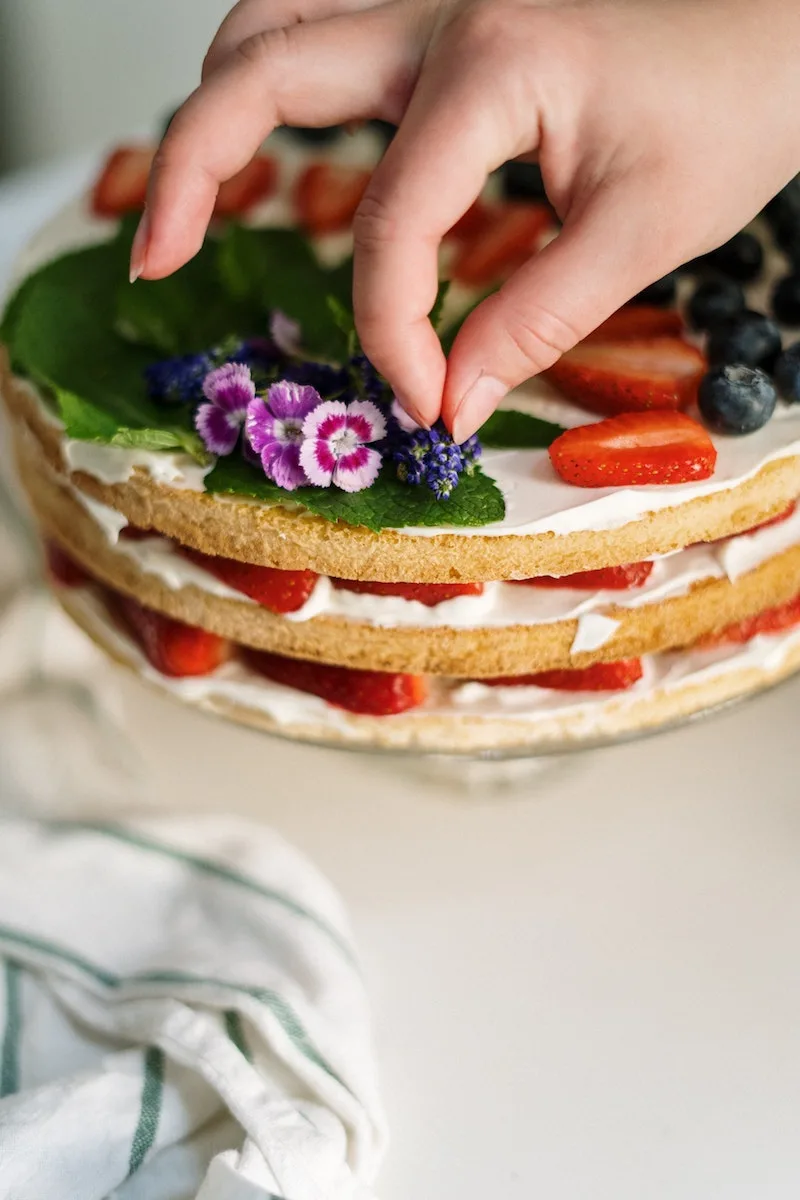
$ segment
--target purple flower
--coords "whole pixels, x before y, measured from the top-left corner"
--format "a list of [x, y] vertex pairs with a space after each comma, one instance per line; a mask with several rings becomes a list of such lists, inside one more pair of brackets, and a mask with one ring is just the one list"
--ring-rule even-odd
[[144, 373], [149, 395], [154, 400], [168, 404], [186, 404], [195, 403], [202, 398], [202, 387], [204, 379], [214, 366], [213, 356], [207, 353], [187, 355], [154, 363], [146, 368]]
[[301, 341], [301, 325], [281, 311], [276, 309], [271, 314], [269, 329], [271, 341], [278, 350], [287, 357], [294, 357], [299, 353]]
[[265, 399], [260, 397], [251, 400], [248, 406], [245, 427], [246, 438], [252, 448], [260, 457], [264, 473], [280, 487], [291, 491], [310, 482], [300, 460], [304, 421], [321, 402], [320, 394], [314, 387], [283, 381], [271, 385]]
[[393, 456], [397, 466], [397, 473], [400, 480], [411, 485], [426, 484], [438, 500], [447, 500], [459, 483], [462, 474], [472, 474], [483, 450], [478, 438], [473, 436], [461, 445], [457, 445], [441, 423], [437, 423], [431, 430], [418, 429], [412, 433], [402, 432], [397, 440], [398, 444]]
[[195, 415], [195, 425], [207, 449], [215, 455], [229, 455], [235, 449], [249, 404], [255, 396], [255, 388], [249, 368], [242, 363], [228, 363], [210, 372], [206, 377], [203, 386], [203, 394], [208, 402], [199, 406]]
[[369, 487], [375, 482], [382, 463], [382, 456], [378, 450], [368, 448], [370, 443], [378, 441], [386, 435], [386, 420], [375, 404], [366, 400], [357, 400], [348, 404], [341, 401], [322, 402], [305, 420], [302, 431], [304, 440], [300, 450], [300, 464], [313, 485], [327, 487], [333, 484], [345, 492], [357, 492]]

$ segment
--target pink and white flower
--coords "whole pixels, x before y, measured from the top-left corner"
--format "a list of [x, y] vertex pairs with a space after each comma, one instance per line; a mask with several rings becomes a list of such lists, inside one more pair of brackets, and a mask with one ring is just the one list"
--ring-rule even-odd
[[246, 365], [239, 363], [228, 363], [210, 372], [203, 381], [203, 393], [207, 402], [199, 406], [195, 414], [195, 426], [207, 450], [216, 455], [223, 456], [231, 454], [236, 447], [248, 407], [257, 394], [250, 370]]
[[369, 445], [385, 437], [387, 428], [385, 417], [372, 401], [358, 400], [348, 403], [341, 401], [327, 401], [320, 404], [306, 417], [302, 429], [303, 439], [299, 457], [300, 464], [310, 482], [317, 486], [328, 487], [332, 484], [346, 492], [357, 492], [369, 487], [375, 482], [382, 464], [382, 454]]
[[288, 357], [294, 357], [299, 353], [301, 344], [301, 325], [280, 310], [276, 309], [271, 313], [269, 329], [271, 341], [280, 352]]
[[256, 396], [248, 405], [245, 425], [246, 441], [259, 456], [265, 474], [280, 487], [290, 491], [309, 484], [310, 480], [300, 462], [300, 451], [304, 436], [303, 430], [305, 420], [322, 402], [319, 392], [310, 386], [281, 381], [270, 386], [265, 398]]

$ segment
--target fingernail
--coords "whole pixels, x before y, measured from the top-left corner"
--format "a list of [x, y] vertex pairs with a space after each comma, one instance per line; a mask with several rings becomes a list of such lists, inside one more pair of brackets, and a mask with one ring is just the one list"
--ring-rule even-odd
[[400, 406], [412, 421], [425, 430], [429, 430], [431, 426], [429, 422], [422, 416], [419, 410], [414, 403], [399, 396], [395, 393], [395, 398]]
[[139, 224], [132, 244], [130, 266], [130, 284], [135, 283], [142, 275], [145, 269], [149, 237], [149, 215], [147, 209], [145, 209]]
[[507, 393], [508, 389], [506, 385], [492, 376], [481, 375], [465, 393], [457, 407], [452, 422], [452, 437], [457, 444], [462, 444], [480, 428], [496, 408]]

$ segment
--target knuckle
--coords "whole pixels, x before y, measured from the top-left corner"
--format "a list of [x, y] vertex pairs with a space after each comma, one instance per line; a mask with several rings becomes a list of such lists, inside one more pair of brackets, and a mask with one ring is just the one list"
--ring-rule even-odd
[[354, 240], [359, 249], [369, 252], [380, 251], [397, 237], [398, 223], [387, 200], [370, 186], [363, 198], [355, 215], [353, 225]]
[[540, 306], [531, 305], [523, 310], [517, 309], [506, 315], [505, 326], [505, 335], [519, 355], [537, 371], [546, 369], [580, 340], [583, 334], [566, 319]]
[[458, 53], [466, 55], [491, 53], [495, 48], [503, 47], [507, 50], [508, 46], [515, 43], [519, 35], [519, 13], [514, 11], [514, 6], [502, 0], [480, 0], [464, 10], [454, 19], [450, 28], [451, 39], [455, 41]]
[[275, 29], [260, 31], [246, 38], [236, 47], [234, 54], [246, 68], [256, 68], [263, 70], [268, 64], [271, 81], [277, 83], [291, 71], [296, 46], [291, 27], [280, 27]]

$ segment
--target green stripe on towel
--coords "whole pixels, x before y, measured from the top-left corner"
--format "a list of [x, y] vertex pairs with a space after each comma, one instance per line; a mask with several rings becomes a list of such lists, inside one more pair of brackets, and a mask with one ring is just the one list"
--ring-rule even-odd
[[163, 1052], [155, 1047], [149, 1047], [144, 1055], [144, 1074], [139, 1118], [132, 1143], [129, 1167], [129, 1177], [133, 1175], [140, 1169], [156, 1140], [162, 1105], [165, 1062]]
[[241, 1016], [236, 1010], [227, 1010], [224, 1014], [225, 1029], [228, 1037], [248, 1062], [253, 1062], [252, 1054], [247, 1043]]
[[21, 1009], [20, 994], [21, 974], [19, 965], [15, 962], [7, 959], [4, 965], [5, 1025], [0, 1053], [0, 1097], [5, 1097], [16, 1093], [19, 1089], [19, 1055], [21, 1024]]
[[97, 822], [64, 822], [53, 822], [51, 828], [58, 831], [93, 832], [136, 848], [157, 854], [192, 867], [205, 874], [248, 890], [280, 905], [288, 911], [310, 922], [332, 941], [351, 965], [358, 967], [352, 948], [337, 930], [321, 917], [299, 904], [285, 893], [267, 887], [231, 868], [209, 859], [182, 851], [168, 845], [129, 831], [114, 825]]

